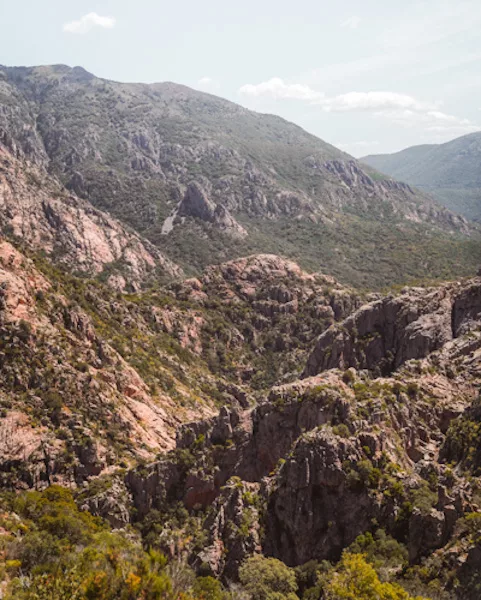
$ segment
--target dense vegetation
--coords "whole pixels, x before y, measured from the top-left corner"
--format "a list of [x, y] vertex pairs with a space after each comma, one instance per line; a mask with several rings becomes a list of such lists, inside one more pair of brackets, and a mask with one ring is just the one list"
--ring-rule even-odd
[[42, 492], [25, 492], [18, 495], [3, 495], [1, 501], [0, 573], [7, 582], [4, 598], [8, 600], [135, 600], [177, 599], [229, 600], [239, 598], [258, 600], [295, 600], [300, 597], [310, 600], [321, 598], [328, 600], [411, 600], [411, 596], [396, 583], [382, 582], [376, 570], [382, 551], [380, 546], [377, 563], [372, 563], [366, 554], [345, 553], [337, 566], [313, 563], [297, 569], [291, 569], [278, 560], [257, 555], [245, 561], [239, 572], [240, 584], [223, 585], [210, 576], [196, 576], [193, 570], [177, 558], [168, 559], [156, 549], [142, 547], [142, 541], [134, 530], [112, 531], [105, 521], [79, 509], [71, 492], [59, 486], [53, 486]]
[[157, 242], [164, 252], [169, 252], [170, 256], [190, 274], [194, 274], [211, 261], [217, 263], [258, 252], [271, 252], [297, 261], [304, 269], [332, 275], [343, 283], [367, 290], [386, 288], [396, 284], [405, 284], [423, 280], [447, 280], [455, 276], [468, 276], [474, 273], [481, 262], [481, 245], [477, 236], [468, 239], [460, 235], [450, 235], [438, 230], [427, 231], [422, 225], [413, 225], [408, 228], [395, 220], [391, 223], [379, 219], [365, 220], [354, 214], [345, 214], [341, 219], [328, 225], [306, 221], [294, 221], [282, 218], [259, 225], [255, 220], [245, 218], [242, 223], [251, 224], [251, 235], [243, 240], [233, 240], [225, 235], [212, 230], [198, 238], [185, 229], [174, 230], [168, 239], [160, 238]]

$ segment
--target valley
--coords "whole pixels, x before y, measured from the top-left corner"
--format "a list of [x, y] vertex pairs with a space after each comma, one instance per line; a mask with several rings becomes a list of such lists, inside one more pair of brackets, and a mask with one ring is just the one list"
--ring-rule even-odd
[[0, 67], [0, 597], [9, 600], [165, 599], [174, 600], [477, 600], [481, 589], [481, 236], [472, 214], [441, 206], [414, 183], [396, 180], [383, 161], [359, 161], [277, 116], [255, 113], [223, 99], [176, 84], [128, 84], [99, 79], [80, 67]]

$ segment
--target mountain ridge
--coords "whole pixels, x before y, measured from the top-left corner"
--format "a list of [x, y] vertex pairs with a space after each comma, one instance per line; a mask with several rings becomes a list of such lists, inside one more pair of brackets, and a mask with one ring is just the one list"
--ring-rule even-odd
[[392, 154], [371, 155], [361, 158], [361, 161], [390, 175], [401, 179], [433, 195], [437, 200], [448, 208], [478, 221], [481, 219], [481, 131], [465, 135], [445, 143], [414, 146]]
[[[394, 269], [389, 265], [396, 261], [394, 245], [414, 253], [414, 277], [423, 272], [417, 264], [426, 258], [426, 237], [434, 250], [428, 257], [428, 273], [443, 277], [445, 268], [450, 272], [474, 273], [477, 261], [472, 241], [479, 233], [460, 217], [440, 207], [409, 186], [364, 170], [353, 158], [280, 117], [258, 114], [225, 100], [175, 84], [121, 84], [98, 78], [79, 68], [47, 67], [0, 68], [0, 140], [21, 160], [36, 161], [69, 190], [130, 227], [159, 248], [161, 252], [193, 274], [210, 264], [265, 251], [290, 257], [311, 270], [329, 272], [347, 283], [366, 286], [375, 271], [391, 283], [403, 282], [402, 265]], [[367, 237], [386, 237], [381, 252], [373, 253], [357, 233], [364, 230]], [[193, 183], [202, 192], [186, 198]], [[347, 240], [357, 237], [357, 255]], [[462, 262], [455, 257], [464, 254]]]

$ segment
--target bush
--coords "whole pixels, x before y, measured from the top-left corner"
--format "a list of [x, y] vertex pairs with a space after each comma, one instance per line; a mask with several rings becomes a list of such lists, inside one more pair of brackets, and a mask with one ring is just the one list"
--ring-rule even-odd
[[345, 384], [350, 385], [354, 383], [356, 378], [355, 371], [352, 369], [348, 369], [342, 374], [342, 379]]
[[194, 583], [193, 590], [195, 597], [201, 600], [223, 600], [225, 596], [221, 583], [210, 575], [206, 577], [198, 577]]
[[347, 425], [343, 424], [339, 424], [332, 427], [332, 430], [334, 434], [340, 437], [345, 438], [349, 438], [351, 434], [349, 429]]
[[378, 572], [382, 569], [395, 569], [399, 570], [408, 565], [408, 552], [406, 547], [390, 536], [382, 529], [378, 529], [373, 536], [370, 531], [358, 536], [354, 542], [349, 547], [348, 552], [355, 554], [363, 554], [366, 560], [374, 566]]
[[[29, 492], [20, 494], [11, 501], [10, 509], [14, 511], [22, 521], [22, 526], [5, 544], [6, 564], [11, 566], [12, 573], [20, 572], [22, 576], [12, 579], [4, 596], [8, 600], [128, 600], [136, 598], [151, 600], [181, 597], [173, 590], [173, 580], [167, 570], [167, 561], [161, 553], [151, 550], [144, 552], [140, 544], [130, 535], [112, 532], [104, 521], [78, 509], [70, 491], [58, 486], [53, 486], [42, 492]], [[219, 600], [215, 593], [216, 587], [206, 582], [204, 586], [204, 599], [209, 600]], [[181, 589], [184, 599], [188, 600], [191, 586]]]

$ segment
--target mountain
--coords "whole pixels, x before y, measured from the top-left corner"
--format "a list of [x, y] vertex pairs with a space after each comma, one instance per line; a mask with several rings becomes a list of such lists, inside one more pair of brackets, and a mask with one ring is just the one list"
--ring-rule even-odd
[[[45, 590], [45, 597], [99, 597], [79, 590], [109, 580], [109, 598], [120, 597], [115, 590], [151, 584], [150, 565], [166, 585], [179, 589], [204, 599], [206, 592], [193, 592], [202, 584], [223, 593], [221, 584], [241, 580], [236, 595], [260, 584], [263, 571], [275, 569], [291, 582], [292, 594], [278, 597], [294, 600], [310, 588], [309, 597], [323, 599], [332, 587], [342, 596], [343, 577], [356, 577], [347, 589], [359, 599], [366, 586], [379, 586], [401, 600], [411, 600], [410, 593], [438, 600], [474, 600], [479, 597], [480, 550], [479, 507], [480, 439], [479, 382], [481, 375], [481, 281], [479, 277], [426, 288], [405, 288], [398, 294], [362, 296], [325, 275], [305, 273], [297, 264], [273, 255], [256, 255], [209, 267], [199, 276], [140, 293], [120, 293], [105, 283], [61, 271], [43, 255], [0, 241], [0, 475], [2, 592], [7, 599], [34, 598], [27, 590]], [[130, 576], [122, 580], [124, 561], [132, 561]]]
[[[481, 276], [462, 277], [477, 268], [481, 244], [477, 227], [432, 202], [416, 189], [383, 176], [280, 118], [253, 113], [226, 101], [172, 84], [119, 84], [98, 79], [81, 68], [56, 67], [0, 68], [0, 596], [6, 600], [72, 599], [253, 600], [479, 600], [481, 587]], [[347, 285], [377, 288], [416, 277], [453, 275], [456, 280], [415, 287], [392, 286], [388, 294]]]
[[168, 288], [141, 294], [119, 294], [108, 285], [63, 272], [37, 253], [27, 256], [4, 239], [0, 241], [0, 400], [2, 419], [0, 426], [0, 486], [19, 485], [42, 486], [42, 482], [79, 484], [115, 465], [155, 459], [159, 452], [173, 447], [177, 427], [184, 422], [215, 414], [222, 405], [250, 406], [256, 395], [274, 383], [296, 379], [316, 337], [361, 304], [359, 295], [328, 277], [304, 273], [296, 264], [274, 256], [260, 255], [209, 268], [200, 279], [186, 280]]
[[[331, 274], [346, 283], [366, 287], [378, 287], [421, 277], [447, 277], [451, 274], [472, 274], [480, 259], [479, 233], [462, 218], [440, 207], [410, 186], [385, 178], [359, 164], [356, 160], [279, 117], [254, 113], [228, 101], [175, 84], [125, 84], [99, 79], [81, 68], [58, 67], [0, 68], [0, 141], [13, 158], [65, 187], [72, 198], [79, 198], [128, 227], [156, 247], [164, 259], [181, 265], [188, 274], [198, 273], [207, 265], [259, 252], [279, 254], [292, 258], [305, 268]], [[126, 281], [121, 252], [110, 263]]]
[[477, 221], [481, 220], [481, 132], [463, 136], [447, 143], [436, 145], [424, 145], [408, 148], [400, 152], [388, 155], [374, 155], [361, 158], [362, 162], [380, 171], [410, 184], [433, 195], [436, 200], [451, 210]]

